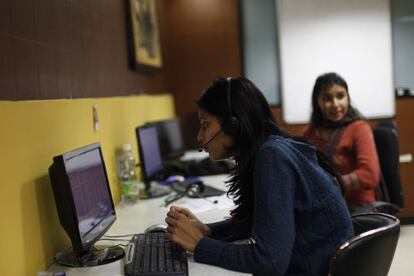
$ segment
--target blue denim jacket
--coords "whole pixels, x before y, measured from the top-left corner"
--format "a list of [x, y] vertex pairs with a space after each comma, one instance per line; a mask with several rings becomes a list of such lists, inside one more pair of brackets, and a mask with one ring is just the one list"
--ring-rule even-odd
[[332, 176], [318, 165], [315, 148], [313, 146], [290, 139], [271, 135], [259, 150], [256, 159], [253, 179], [255, 204], [250, 236], [253, 243], [247, 244], [236, 244], [229, 242], [236, 237], [230, 224], [227, 220], [209, 225], [212, 230], [212, 236], [202, 238], [197, 245], [194, 252], [194, 259], [198, 262], [219, 266], [227, 269], [259, 275], [327, 275], [328, 271], [329, 261], [339, 246], [353, 235], [352, 221], [344, 200]]

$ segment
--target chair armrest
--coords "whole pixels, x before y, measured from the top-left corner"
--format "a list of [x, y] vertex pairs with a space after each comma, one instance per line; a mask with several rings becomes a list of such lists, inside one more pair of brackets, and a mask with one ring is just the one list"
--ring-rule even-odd
[[381, 201], [377, 201], [372, 203], [361, 206], [356, 208], [352, 211], [352, 215], [367, 213], [385, 213], [393, 215], [400, 211], [401, 208], [393, 203]]

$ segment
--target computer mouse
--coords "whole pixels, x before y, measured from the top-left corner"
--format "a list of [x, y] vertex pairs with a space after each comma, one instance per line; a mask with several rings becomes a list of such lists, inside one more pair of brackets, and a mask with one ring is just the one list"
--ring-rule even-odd
[[185, 181], [185, 177], [181, 175], [173, 175], [169, 176], [166, 180], [167, 184], [171, 184], [179, 182], [183, 182]]
[[159, 224], [156, 224], [152, 225], [146, 228], [144, 231], [145, 235], [146, 233], [157, 232], [167, 232], [167, 225]]

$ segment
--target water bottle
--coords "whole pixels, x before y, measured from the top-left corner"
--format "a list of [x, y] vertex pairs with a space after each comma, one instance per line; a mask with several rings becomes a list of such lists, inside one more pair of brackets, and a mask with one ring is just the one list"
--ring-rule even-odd
[[118, 177], [120, 181], [121, 189], [121, 201], [124, 203], [131, 203], [136, 202], [139, 196], [140, 188], [139, 181], [138, 183], [136, 172], [135, 165], [136, 167], [136, 162], [133, 154], [131, 150], [132, 148], [131, 144], [124, 144], [122, 148], [122, 152], [118, 157], [117, 163], [118, 171]]

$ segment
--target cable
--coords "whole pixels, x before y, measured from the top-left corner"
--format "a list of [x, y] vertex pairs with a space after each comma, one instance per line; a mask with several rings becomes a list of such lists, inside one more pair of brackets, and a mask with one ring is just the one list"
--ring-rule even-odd
[[199, 193], [194, 193], [193, 195], [197, 197], [198, 198], [204, 199], [205, 200], [213, 204], [217, 204], [218, 202], [218, 200], [217, 199], [213, 200], [211, 200], [204, 196]]
[[[213, 204], [217, 204], [218, 200], [217, 199], [213, 200], [211, 200], [202, 195], [202, 193], [204, 189], [204, 187], [202, 183], [192, 183], [187, 186], [183, 189], [182, 187], [175, 185], [177, 186], [172, 186], [176, 191], [178, 193], [169, 196], [164, 200], [164, 204], [163, 207], [168, 207], [168, 205], [180, 199], [185, 196], [190, 197], [195, 197], [206, 200], [207, 201]], [[173, 183], [173, 185], [175, 184], [179, 184], [177, 183]]]
[[114, 248], [121, 247], [125, 247], [128, 245], [124, 244], [117, 244], [115, 245], [110, 246], [108, 247], [100, 248], [96, 248], [92, 251], [94, 252], [97, 252], [107, 250]]
[[107, 238], [103, 238], [98, 241], [129, 241], [132, 239], [115, 239]]
[[113, 238], [124, 237], [133, 236], [137, 234], [125, 234], [123, 235], [103, 235], [103, 237], [108, 238]]
[[168, 207], [170, 204], [187, 195], [187, 192], [177, 192], [174, 194], [169, 196], [164, 200], [164, 204], [160, 205], [163, 207]]

